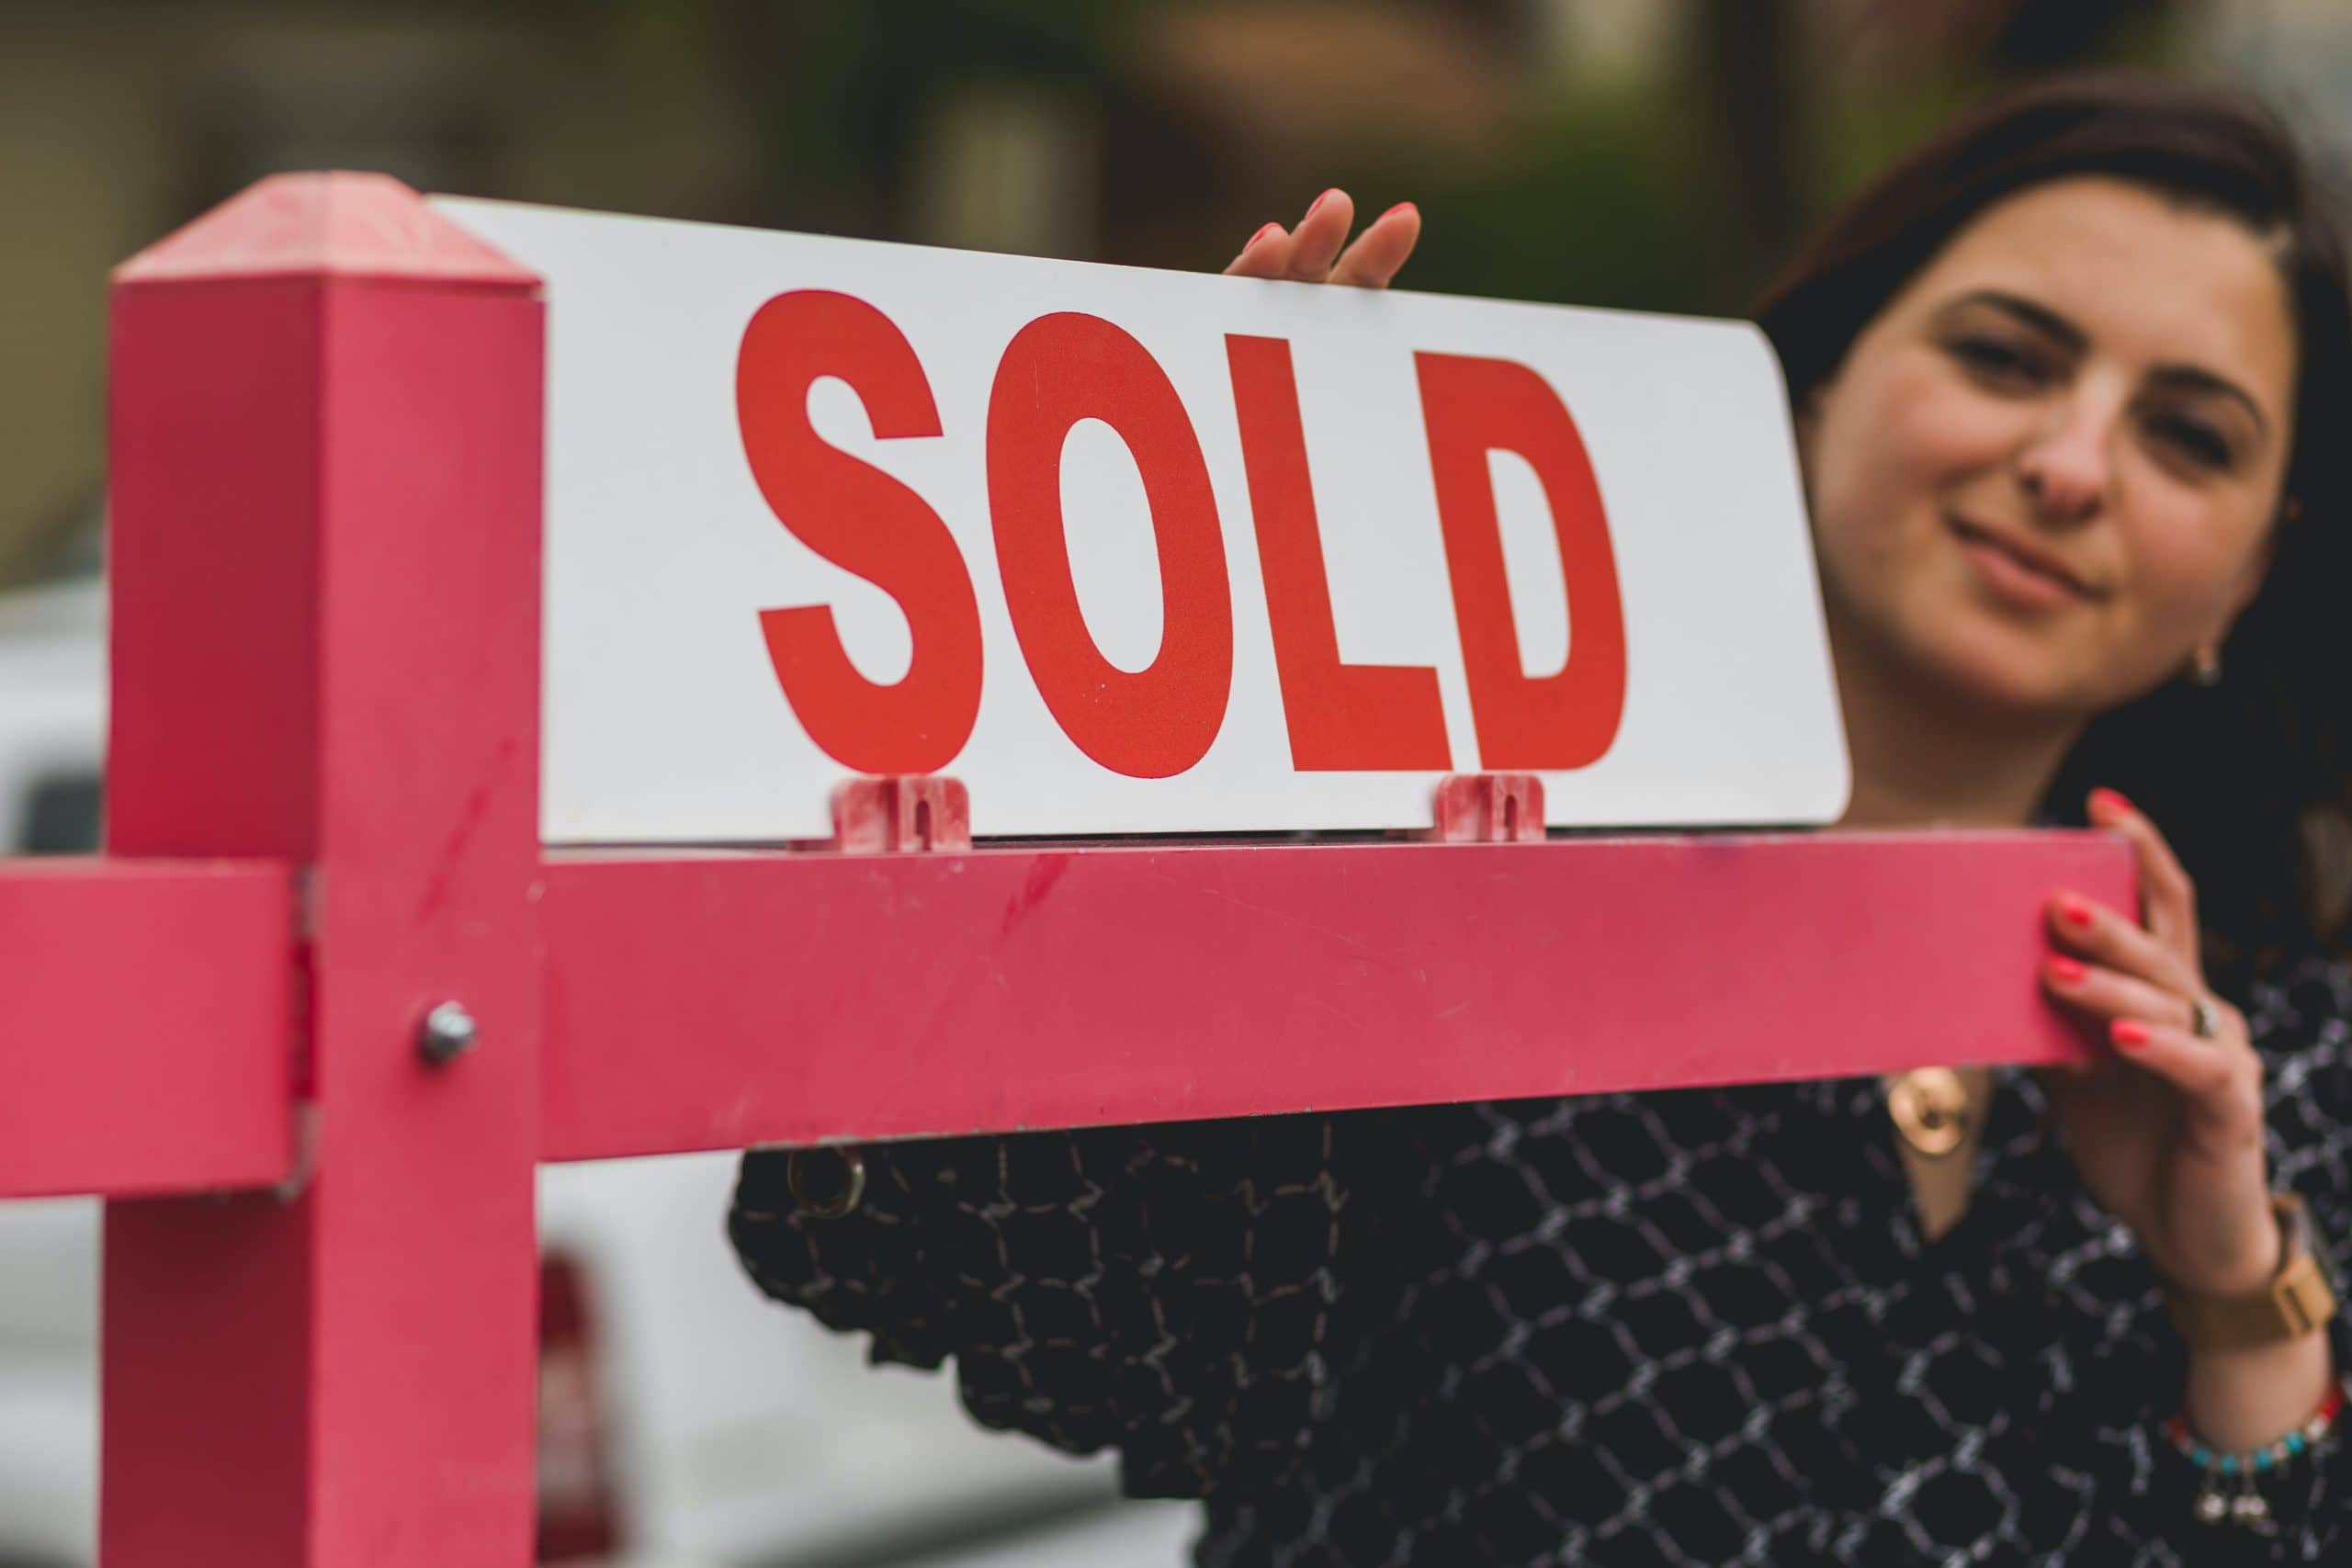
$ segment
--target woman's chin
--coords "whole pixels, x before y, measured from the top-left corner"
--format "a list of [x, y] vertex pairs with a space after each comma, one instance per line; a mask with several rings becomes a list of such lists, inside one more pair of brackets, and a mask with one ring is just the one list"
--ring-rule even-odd
[[2052, 628], [2021, 626], [1964, 600], [1939, 599], [1936, 603], [1898, 604], [1877, 615], [1831, 616], [1833, 641], [1841, 660], [1859, 659], [1885, 670], [1913, 700], [1946, 713], [2035, 723], [2078, 722], [2086, 714], [2082, 660]]
[[2086, 716], [2077, 671], [2057, 657], [2053, 649], [2015, 637], [1946, 638], [1942, 646], [1924, 649], [1917, 674], [1927, 683], [1948, 694], [1952, 707], [2031, 722], [2077, 722]]

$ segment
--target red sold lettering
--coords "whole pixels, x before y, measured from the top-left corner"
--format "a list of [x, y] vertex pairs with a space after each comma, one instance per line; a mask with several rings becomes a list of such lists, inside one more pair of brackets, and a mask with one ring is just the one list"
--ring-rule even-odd
[[929, 382], [910, 344], [890, 319], [868, 303], [834, 291], [803, 290], [776, 296], [752, 316], [739, 350], [736, 393], [741, 441], [752, 474], [773, 513], [793, 536], [821, 557], [888, 592], [909, 620], [912, 651], [907, 675], [892, 685], [869, 682], [849, 660], [828, 605], [766, 610], [760, 615], [770, 658], [787, 701], [813, 742], [845, 767], [874, 774], [934, 772], [953, 761], [969, 738], [980, 703], [983, 649], [975, 593], [964, 559], [942, 519], [920, 496], [890, 476], [822, 442], [807, 416], [808, 389], [819, 378], [838, 377], [859, 394], [878, 439], [938, 436], [942, 428]]
[[[1007, 346], [994, 375], [987, 423], [987, 483], [1001, 576], [1013, 627], [1036, 686], [1059, 726], [1081, 751], [1107, 769], [1133, 777], [1170, 777], [1197, 763], [1219, 733], [1227, 711], [1232, 670], [1232, 612], [1220, 528], [1207, 469], [1187, 413], [1164, 372], [1135, 338], [1099, 317], [1063, 311], [1028, 322]], [[1139, 673], [1122, 671], [1103, 658], [1085, 626], [1070, 569], [1061, 502], [1061, 453], [1069, 428], [1089, 418], [1103, 421], [1125, 441], [1141, 478], [1154, 528], [1163, 601], [1162, 637], [1153, 663]]]
[[[1626, 682], [1626, 649], [1618, 576], [1598, 481], [1573, 419], [1550, 386], [1528, 367], [1498, 359], [1421, 353], [1415, 356], [1440, 515], [1482, 770], [1577, 770], [1607, 753], [1623, 716]], [[1563, 670], [1545, 676], [1528, 676], [1521, 664], [1487, 462], [1492, 450], [1509, 450], [1528, 460], [1540, 480], [1553, 520], [1569, 604], [1570, 652]]]
[[[986, 483], [1001, 581], [1012, 627], [1037, 689], [1062, 730], [1094, 762], [1128, 777], [1170, 777], [1195, 765], [1223, 728], [1233, 674], [1232, 603], [1215, 497], [1194, 429], [1168, 376], [1134, 337], [1100, 317], [1063, 311], [1031, 321], [1006, 345], [991, 386], [986, 434]], [[865, 680], [848, 659], [829, 605], [763, 611], [762, 628], [782, 693], [814, 743], [843, 766], [876, 774], [933, 772], [951, 762], [969, 739], [982, 696], [983, 644], [972, 581], [955, 539], [932, 506], [891, 476], [822, 442], [807, 416], [808, 389], [824, 376], [845, 380], [864, 402], [877, 439], [939, 435], [942, 422], [916, 352], [885, 314], [848, 294], [804, 289], [773, 298], [751, 320], [739, 350], [736, 391], [741, 439], [753, 478], [777, 520], [817, 554], [885, 590], [907, 616], [913, 649], [906, 676], [889, 685]], [[1421, 352], [1414, 360], [1482, 769], [1576, 770], [1605, 755], [1623, 718], [1627, 658], [1616, 566], [1598, 483], [1573, 418], [1541, 376], [1511, 361]], [[1299, 772], [1442, 771], [1452, 765], [1435, 671], [1421, 666], [1352, 665], [1340, 660], [1290, 352], [1284, 340], [1231, 334], [1227, 352], [1293, 763]], [[1070, 428], [1089, 418], [1111, 426], [1133, 457], [1150, 510], [1162, 592], [1162, 639], [1150, 666], [1129, 673], [1105, 660], [1086, 627], [1070, 566], [1061, 501], [1061, 452]], [[1487, 456], [1498, 449], [1521, 456], [1536, 472], [1551, 513], [1569, 600], [1570, 655], [1559, 671], [1532, 676], [1522, 668]]]
[[1225, 340], [1293, 764], [1297, 771], [1443, 771], [1452, 761], [1436, 675], [1426, 667], [1348, 664], [1340, 661], [1289, 345], [1282, 339], [1229, 334]]

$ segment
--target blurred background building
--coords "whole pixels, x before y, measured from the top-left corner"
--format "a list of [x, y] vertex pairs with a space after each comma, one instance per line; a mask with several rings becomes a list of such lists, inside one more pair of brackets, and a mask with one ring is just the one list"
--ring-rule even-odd
[[[2340, 167], [2352, 141], [2352, 6], [2342, 0], [0, 0], [0, 853], [89, 848], [96, 831], [104, 678], [100, 639], [107, 274], [111, 265], [267, 172], [327, 167], [386, 170], [421, 188], [673, 217], [1178, 268], [1216, 268], [1266, 219], [1291, 221], [1325, 186], [1345, 185], [1368, 212], [1414, 198], [1428, 225], [1405, 282], [1429, 290], [1736, 315], [1815, 217], [1911, 138], [1991, 88], [2065, 65], [2126, 61], [2244, 81], [2268, 94]], [[729, 1159], [558, 1171], [543, 1188], [549, 1264], [542, 1498], [558, 1529], [547, 1554], [662, 1563], [1174, 1565], [1190, 1525], [1181, 1506], [1116, 1506], [1113, 1475], [968, 1427], [943, 1379], [867, 1371], [854, 1347], [761, 1303], [736, 1273], [720, 1233]], [[0, 1564], [87, 1562], [95, 1466], [95, 1213], [89, 1204], [0, 1207]]]

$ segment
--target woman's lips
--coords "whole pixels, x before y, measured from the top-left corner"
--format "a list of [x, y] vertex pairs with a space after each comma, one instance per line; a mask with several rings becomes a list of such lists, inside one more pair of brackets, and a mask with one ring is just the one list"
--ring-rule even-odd
[[1949, 520], [1951, 528], [1985, 581], [2004, 596], [2030, 606], [2047, 608], [2095, 599], [2098, 593], [2053, 558], [2031, 546], [1956, 517]]

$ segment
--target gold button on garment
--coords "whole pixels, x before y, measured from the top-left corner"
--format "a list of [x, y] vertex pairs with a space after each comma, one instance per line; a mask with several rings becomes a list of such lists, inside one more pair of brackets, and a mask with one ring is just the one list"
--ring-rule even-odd
[[1926, 1067], [1901, 1074], [1888, 1087], [1888, 1110], [1898, 1132], [1913, 1151], [1930, 1159], [1948, 1156], [1960, 1146], [1969, 1134], [1973, 1112], [1966, 1087], [1957, 1071], [1948, 1067]]

